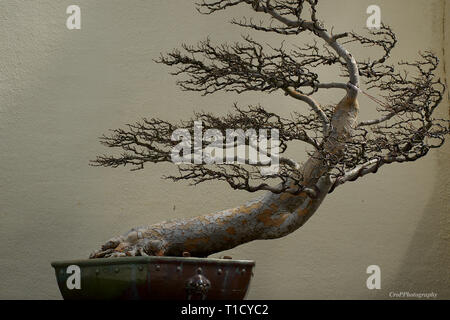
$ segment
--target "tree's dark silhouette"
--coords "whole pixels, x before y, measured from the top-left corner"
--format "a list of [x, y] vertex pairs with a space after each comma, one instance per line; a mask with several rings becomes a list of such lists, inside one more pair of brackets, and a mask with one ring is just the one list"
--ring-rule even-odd
[[[266, 194], [239, 207], [197, 217], [167, 221], [147, 227], [133, 229], [124, 235], [112, 239], [92, 254], [92, 258], [138, 255], [164, 255], [179, 256], [186, 252], [193, 256], [206, 256], [253, 240], [283, 237], [300, 227], [317, 209], [327, 194], [343, 184], [375, 172], [384, 165], [414, 161], [423, 157], [432, 149], [442, 146], [449, 131], [449, 121], [434, 118], [433, 113], [442, 101], [445, 86], [436, 76], [439, 59], [431, 52], [420, 53], [417, 61], [389, 64], [390, 55], [397, 43], [397, 38], [389, 26], [385, 25], [362, 36], [354, 32], [334, 33], [318, 17], [318, 0], [206, 0], [196, 5], [201, 14], [210, 14], [236, 6], [241, 6], [259, 13], [264, 20], [257, 22], [248, 18], [231, 21], [235, 25], [256, 31], [279, 34], [282, 44], [277, 47], [262, 44], [245, 35], [238, 43], [215, 45], [209, 38], [195, 45], [186, 45], [160, 57], [156, 62], [175, 68], [172, 74], [180, 77], [178, 84], [182, 90], [195, 91], [207, 95], [220, 91], [239, 93], [251, 91], [269, 93], [282, 90], [286, 96], [307, 104], [311, 112], [307, 114], [295, 113], [288, 118], [266, 111], [262, 106], [234, 107], [234, 111], [225, 116], [217, 116], [204, 112], [196, 113], [191, 120], [171, 123], [158, 119], [144, 119], [123, 129], [112, 130], [112, 134], [101, 138], [101, 142], [108, 147], [123, 149], [123, 154], [98, 156], [92, 165], [109, 167], [130, 166], [134, 170], [142, 169], [146, 163], [171, 162], [171, 150], [178, 142], [172, 140], [171, 135], [177, 129], [185, 129], [192, 133], [196, 121], [202, 121], [203, 129], [217, 129], [225, 135], [227, 128], [252, 129], [278, 129], [281, 153], [279, 171], [268, 175], [261, 174], [260, 164], [184, 164], [178, 166], [178, 174], [166, 177], [175, 181], [188, 180], [195, 184], [213, 180], [224, 181], [234, 189], [252, 191], [267, 190]], [[379, 118], [358, 122], [359, 98], [361, 83], [366, 90], [376, 89], [378, 98], [371, 97], [378, 105]], [[307, 162], [301, 163], [283, 156], [290, 142], [305, 142], [310, 149]], [[325, 106], [316, 101], [315, 94], [323, 90], [342, 90], [343, 97], [335, 106]], [[340, 82], [323, 82], [317, 70], [324, 65], [341, 69]], [[381, 52], [380, 56], [359, 58], [352, 55], [345, 47], [351, 44], [369, 47], [372, 53]], [[298, 46], [288, 45], [283, 40], [309, 32], [315, 41]]]

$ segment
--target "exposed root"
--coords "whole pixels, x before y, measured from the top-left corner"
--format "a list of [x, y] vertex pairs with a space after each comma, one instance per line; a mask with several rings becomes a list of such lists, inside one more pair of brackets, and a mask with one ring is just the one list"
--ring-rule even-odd
[[152, 239], [138, 237], [139, 231], [133, 229], [125, 236], [121, 236], [113, 238], [108, 241], [98, 250], [91, 253], [89, 259], [100, 258], [123, 257], [128, 256], [163, 256], [167, 247], [164, 240]]

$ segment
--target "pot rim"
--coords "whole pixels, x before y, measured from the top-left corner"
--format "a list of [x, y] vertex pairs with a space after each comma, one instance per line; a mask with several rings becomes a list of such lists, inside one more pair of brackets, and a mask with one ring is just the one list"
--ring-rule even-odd
[[55, 261], [50, 263], [53, 268], [63, 267], [69, 265], [87, 266], [110, 265], [126, 264], [153, 263], [165, 263], [169, 262], [182, 263], [194, 263], [213, 264], [232, 265], [255, 266], [255, 261], [251, 260], [238, 260], [228, 259], [208, 258], [186, 257], [164, 256], [140, 256], [136, 257], [127, 257], [107, 258], [85, 259]]

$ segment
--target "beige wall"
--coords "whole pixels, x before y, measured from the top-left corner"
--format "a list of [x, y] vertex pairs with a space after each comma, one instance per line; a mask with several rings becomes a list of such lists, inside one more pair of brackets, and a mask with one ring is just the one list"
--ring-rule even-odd
[[[87, 162], [106, 150], [98, 144], [97, 137], [109, 130], [145, 116], [177, 120], [201, 109], [222, 113], [235, 101], [245, 104], [257, 103], [285, 114], [299, 108], [295, 102], [278, 93], [273, 95], [245, 94], [239, 96], [220, 94], [203, 98], [196, 94], [179, 91], [167, 68], [151, 61], [163, 51], [176, 47], [183, 41], [192, 43], [209, 35], [218, 41], [236, 41], [241, 30], [226, 23], [233, 16], [242, 14], [242, 9], [211, 16], [198, 16], [191, 1], [171, 0], [137, 1], [37, 0], [33, 1], [3, 0], [0, 4], [0, 248], [0, 298], [56, 299], [60, 297], [50, 262], [54, 260], [84, 258], [104, 241], [135, 226], [155, 223], [165, 219], [197, 215], [237, 205], [254, 195], [232, 191], [219, 182], [193, 188], [159, 179], [161, 175], [172, 171], [169, 165], [153, 165], [140, 172], [130, 172], [126, 169], [91, 168]], [[250, 243], [228, 252], [235, 258], [256, 260], [257, 266], [248, 298], [256, 299], [365, 298], [388, 298], [389, 291], [434, 292], [441, 298], [450, 298], [449, 142], [445, 147], [412, 164], [390, 166], [356, 183], [347, 184], [329, 196], [319, 211], [303, 228], [283, 239]], [[440, 55], [447, 54], [447, 73], [450, 68], [449, 39], [443, 36], [443, 9], [445, 0], [346, 0], [321, 2], [321, 16], [338, 31], [362, 29], [365, 25], [367, 5], [377, 2], [382, 8], [383, 20], [394, 27], [400, 41], [393, 58], [415, 58], [418, 50], [431, 48]], [[71, 4], [80, 4], [82, 11], [82, 31], [70, 31], [65, 28], [65, 8]], [[369, 291], [366, 287], [366, 267], [374, 263], [382, 268], [382, 290]], [[361, 102], [363, 119], [374, 114], [375, 106], [364, 98]], [[334, 103], [340, 98], [329, 93], [320, 97], [322, 103]], [[439, 110], [442, 117], [448, 117], [448, 100]], [[278, 41], [267, 36], [256, 35], [259, 40]], [[308, 37], [302, 36], [289, 39], [300, 43]], [[446, 9], [448, 31], [450, 2]], [[301, 156], [303, 148], [298, 148], [297, 156]]]

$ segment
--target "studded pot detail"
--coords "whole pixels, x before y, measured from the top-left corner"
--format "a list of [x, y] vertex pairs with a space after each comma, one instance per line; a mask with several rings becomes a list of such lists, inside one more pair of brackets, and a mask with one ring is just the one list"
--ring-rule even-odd
[[55, 270], [58, 285], [63, 298], [67, 300], [109, 300], [113, 299], [140, 300], [242, 300], [246, 295], [253, 272], [254, 261], [222, 259], [173, 257], [127, 257], [122, 258], [95, 259], [54, 262], [51, 264]]

